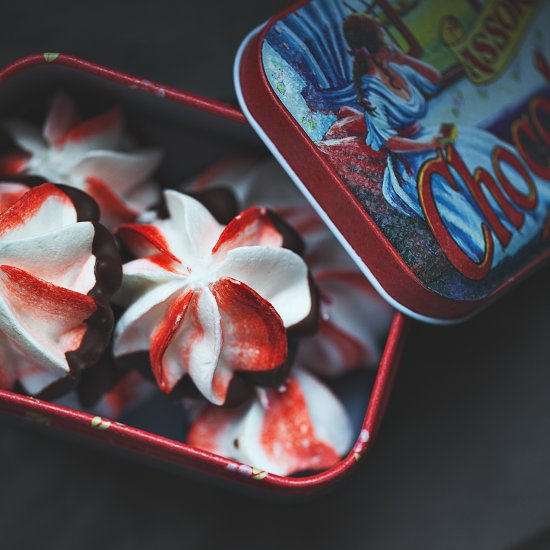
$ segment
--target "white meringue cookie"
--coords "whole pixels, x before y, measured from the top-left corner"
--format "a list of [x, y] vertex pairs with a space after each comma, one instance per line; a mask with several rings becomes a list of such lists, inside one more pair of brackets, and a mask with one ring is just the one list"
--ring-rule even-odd
[[265, 209], [251, 208], [242, 213], [225, 227], [219, 224], [205, 207], [193, 198], [174, 191], [165, 191], [169, 218], [153, 220], [151, 224], [120, 226], [118, 234], [138, 259], [124, 265], [123, 285], [115, 298], [121, 305], [129, 306], [115, 328], [114, 350], [115, 358], [132, 353], [149, 351], [153, 372], [162, 391], [169, 394], [184, 375], [189, 375], [201, 393], [212, 403], [223, 404], [235, 371], [270, 371], [284, 364], [287, 352], [286, 329], [307, 317], [312, 307], [307, 267], [301, 258], [289, 250], [282, 248], [282, 237], [272, 224]]
[[42, 132], [31, 124], [15, 120], [7, 121], [4, 125], [13, 140], [25, 153], [0, 159], [0, 171], [4, 176], [17, 174], [38, 175], [52, 182], [66, 184], [85, 191], [97, 201], [101, 209], [103, 224], [110, 227], [122, 222], [134, 221], [139, 211], [152, 204], [142, 202], [143, 198], [154, 201], [158, 194], [145, 193], [144, 189], [150, 189], [153, 185], [150, 181], [151, 174], [155, 171], [161, 161], [161, 152], [152, 149], [132, 150], [127, 149], [128, 139], [124, 132], [124, 120], [121, 110], [115, 108], [95, 117], [80, 122], [76, 104], [63, 91], [54, 95]]
[[96, 226], [91, 222], [78, 222], [74, 203], [53, 184], [45, 184], [30, 190], [0, 214], [0, 388], [11, 389], [18, 380], [28, 393], [37, 394], [54, 382], [68, 376], [71, 369], [65, 354], [78, 349], [88, 329], [86, 322], [98, 308], [95, 300], [86, 294], [96, 285], [95, 267], [96, 259], [92, 250]]
[[272, 161], [260, 163], [252, 160], [234, 160], [218, 163], [187, 185], [195, 191], [221, 187], [231, 188], [244, 207], [254, 204], [272, 209], [296, 230], [304, 240], [306, 247], [305, 259], [320, 290], [321, 321], [319, 333], [301, 341], [297, 361], [322, 376], [332, 378], [363, 366], [376, 367], [380, 359], [383, 341], [388, 332], [394, 311], [374, 290], [347, 253], [279, 165]]
[[334, 466], [353, 444], [353, 432], [347, 413], [339, 401], [325, 385], [302, 368], [296, 367], [282, 388], [276, 389], [260, 390], [252, 402], [237, 409], [224, 409], [208, 406], [195, 419], [189, 431], [187, 440], [190, 445], [227, 457], [278, 475], [288, 475], [308, 470], [323, 470]]

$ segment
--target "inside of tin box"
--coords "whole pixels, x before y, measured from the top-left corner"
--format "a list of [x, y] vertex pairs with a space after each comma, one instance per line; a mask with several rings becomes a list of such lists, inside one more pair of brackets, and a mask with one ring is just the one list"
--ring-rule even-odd
[[[228, 158], [241, 157], [268, 158], [268, 153], [250, 127], [239, 122], [227, 119], [218, 115], [156, 96], [149, 92], [117, 83], [67, 67], [50, 65], [25, 68], [3, 83], [0, 92], [0, 120], [7, 118], [19, 118], [41, 125], [53, 92], [63, 90], [73, 97], [84, 115], [96, 114], [116, 104], [122, 107], [126, 115], [128, 129], [139, 145], [159, 147], [165, 152], [164, 160], [155, 178], [163, 185], [175, 185], [196, 176], [212, 164]], [[156, 390], [152, 397], [117, 419], [121, 422], [178, 441], [185, 441], [187, 426], [183, 408]], [[359, 435], [376, 375], [376, 370], [362, 369], [327, 383], [344, 404], [352, 422], [355, 433]], [[84, 410], [77, 401], [69, 396], [58, 400], [60, 404]]]

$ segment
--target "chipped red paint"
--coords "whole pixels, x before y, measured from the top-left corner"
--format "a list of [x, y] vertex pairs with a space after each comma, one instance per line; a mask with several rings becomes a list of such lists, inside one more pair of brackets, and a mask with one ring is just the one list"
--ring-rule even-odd
[[[193, 308], [197, 309], [196, 298], [194, 291], [189, 291], [176, 298], [170, 306], [161, 323], [156, 330], [153, 335], [150, 342], [150, 357], [152, 369], [161, 391], [169, 394], [177, 381], [173, 382], [168, 379], [167, 373], [163, 363], [165, 355], [170, 345], [173, 341], [186, 315], [190, 306], [191, 300], [195, 297]], [[181, 359], [183, 365], [187, 365], [189, 361], [188, 354], [183, 351]], [[200, 324], [198, 329], [200, 332]]]
[[74, 209], [73, 204], [69, 197], [53, 184], [46, 183], [31, 189], [26, 193], [14, 204], [0, 214], [0, 237], [20, 226], [26, 223], [37, 214], [48, 199], [54, 199]]
[[224, 229], [212, 250], [212, 254], [225, 254], [230, 250], [244, 246], [256, 246], [260, 245], [274, 247], [281, 247], [283, 243], [283, 238], [279, 231], [275, 228], [270, 219], [266, 208], [255, 207], [251, 207], [234, 218]]
[[269, 371], [281, 366], [286, 361], [287, 351], [286, 332], [281, 318], [270, 303], [265, 300], [247, 285], [228, 277], [224, 277], [213, 283], [211, 289], [217, 302], [222, 322], [223, 338], [224, 344], [223, 361], [235, 371]]
[[107, 132], [123, 124], [123, 113], [119, 107], [115, 107], [95, 117], [87, 119], [73, 127], [63, 136], [56, 141], [55, 145], [64, 145], [68, 143], [77, 143], [92, 137], [92, 136]]
[[[145, 224], [121, 224], [116, 231], [116, 234], [137, 257], [153, 256], [157, 258], [159, 252], [164, 255], [173, 262], [182, 263], [171, 251], [168, 243], [160, 230], [156, 226]], [[154, 263], [159, 263], [156, 259]]]
[[95, 177], [87, 177], [86, 180], [84, 190], [95, 199], [99, 206], [103, 217], [109, 219], [119, 220], [125, 223], [130, 223], [136, 220], [138, 212], [127, 205], [127, 203], [118, 195], [114, 192], [112, 187], [102, 180]]
[[289, 473], [330, 468], [339, 462], [340, 458], [338, 452], [330, 445], [317, 438], [304, 396], [299, 383], [294, 377], [290, 377], [285, 383], [284, 391], [272, 390], [267, 390], [268, 406], [265, 410], [260, 439], [261, 445], [268, 458], [274, 463], [283, 465]]

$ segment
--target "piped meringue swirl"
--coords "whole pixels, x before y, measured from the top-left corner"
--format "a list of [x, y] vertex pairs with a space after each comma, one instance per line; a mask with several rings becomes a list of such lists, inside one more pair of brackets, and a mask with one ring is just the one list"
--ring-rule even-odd
[[309, 369], [327, 378], [334, 378], [360, 367], [377, 367], [381, 356], [381, 345], [389, 329], [394, 311], [376, 292], [312, 207], [277, 163], [242, 159], [232, 159], [215, 164], [185, 187], [195, 191], [222, 189], [231, 189], [245, 208], [253, 204], [269, 208], [275, 212], [296, 230], [305, 242], [305, 258], [320, 293], [321, 320], [318, 333], [301, 341], [297, 361]]
[[85, 191], [93, 197], [101, 208], [102, 223], [110, 228], [119, 223], [134, 221], [140, 211], [154, 203], [159, 198], [156, 186], [149, 179], [160, 163], [162, 153], [155, 149], [133, 150], [129, 145], [130, 141], [124, 130], [124, 117], [121, 110], [116, 107], [97, 116], [82, 121], [75, 103], [68, 95], [61, 91], [54, 95], [42, 131], [27, 122], [16, 120], [5, 121], [4, 126], [12, 139], [22, 152], [0, 158], [0, 175], [4, 177], [21, 174], [41, 176], [49, 181], [66, 184]]
[[[26, 392], [34, 395], [42, 393], [63, 379], [75, 377], [85, 365], [96, 360], [106, 345], [112, 328], [112, 314], [107, 303], [109, 292], [115, 290], [120, 281], [120, 259], [113, 240], [106, 230], [93, 221], [81, 221], [80, 213], [86, 210], [97, 212], [97, 206], [82, 193], [82, 202], [90, 201], [92, 205], [76, 206], [71, 197], [57, 186], [47, 183], [33, 188], [24, 193], [0, 214], [0, 388], [11, 389], [18, 382]], [[21, 185], [16, 191], [24, 191], [24, 184], [0, 184], [0, 196], [5, 199], [4, 192], [14, 185]]]
[[190, 445], [255, 467], [279, 475], [289, 475], [308, 470], [323, 470], [334, 466], [349, 449], [353, 441], [353, 432], [347, 413], [335, 395], [321, 382], [302, 368], [296, 367], [283, 386], [271, 389], [259, 389], [253, 401], [237, 409], [223, 409], [218, 407], [208, 406], [198, 413], [189, 431], [187, 440]]
[[221, 225], [200, 202], [184, 194], [169, 190], [165, 194], [168, 219], [155, 218], [150, 224], [126, 224], [119, 227], [117, 234], [137, 258], [123, 266], [123, 284], [115, 298], [122, 305], [128, 307], [115, 328], [114, 351], [115, 357], [148, 351], [153, 372], [161, 390], [169, 395], [187, 374], [202, 395], [215, 405], [225, 404], [230, 384], [236, 372], [261, 373], [273, 371], [284, 365], [287, 359], [286, 329], [298, 324], [310, 314], [312, 303], [307, 267], [304, 261], [292, 251], [282, 248], [283, 237], [272, 222], [267, 209], [252, 207], [241, 213], [226, 226]]

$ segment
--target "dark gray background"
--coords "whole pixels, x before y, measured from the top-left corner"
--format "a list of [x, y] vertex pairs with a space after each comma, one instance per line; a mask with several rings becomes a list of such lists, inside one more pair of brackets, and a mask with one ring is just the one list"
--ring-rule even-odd
[[[361, 468], [339, 489], [310, 501], [276, 502], [261, 500], [180, 477], [50, 435], [0, 416], [0, 548], [96, 549], [185, 548], [270, 548], [469, 549], [550, 549], [550, 269], [545, 269], [472, 321], [456, 327], [413, 326], [386, 418], [375, 446]], [[128, 72], [224, 100], [232, 100], [231, 62], [241, 38], [253, 27], [288, 4], [284, 0], [195, 2], [157, 0], [153, 2], [27, 2], [8, 0], [1, 9], [0, 62], [4, 64], [26, 54], [48, 51], [71, 53]]]

